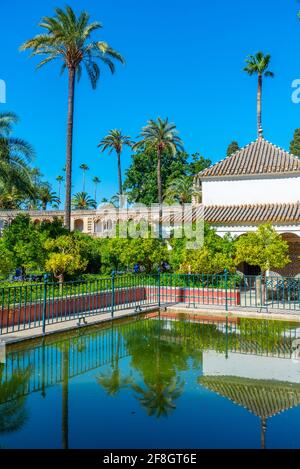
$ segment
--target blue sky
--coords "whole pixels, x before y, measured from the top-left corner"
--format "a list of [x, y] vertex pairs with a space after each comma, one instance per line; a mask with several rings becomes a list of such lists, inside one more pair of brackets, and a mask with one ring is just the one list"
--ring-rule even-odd
[[[91, 179], [96, 175], [102, 180], [99, 197], [109, 196], [117, 191], [117, 160], [112, 156], [100, 154], [96, 144], [109, 129], [118, 128], [135, 138], [148, 118], [167, 117], [176, 123], [188, 152], [198, 152], [216, 162], [224, 156], [228, 143], [235, 138], [243, 146], [256, 138], [256, 79], [248, 77], [242, 70], [246, 56], [261, 50], [272, 55], [271, 66], [277, 77], [264, 81], [263, 120], [265, 137], [280, 146], [288, 148], [294, 129], [300, 126], [300, 104], [294, 104], [291, 99], [291, 82], [300, 77], [300, 22], [297, 18], [300, 2], [295, 0], [254, 0], [247, 2], [236, 0], [184, 0], [153, 0], [149, 2], [134, 0], [113, 0], [108, 2], [92, 0], [69, 0], [69, 4], [78, 11], [84, 9], [90, 12], [92, 19], [98, 20], [104, 25], [98, 37], [109, 42], [126, 57], [126, 66], [118, 66], [116, 74], [112, 76], [105, 69], [96, 91], [92, 90], [85, 76], [76, 89], [74, 158], [74, 191], [80, 190], [82, 176], [78, 167], [83, 162], [89, 164], [88, 189], [93, 190]], [[65, 164], [65, 135], [67, 95], [67, 75], [59, 76], [59, 65], [51, 64], [39, 71], [35, 71], [35, 60], [28, 60], [28, 54], [18, 52], [19, 45], [40, 31], [37, 25], [42, 15], [52, 15], [54, 7], [66, 5], [59, 0], [13, 0], [1, 3], [0, 33], [1, 49], [0, 79], [5, 79], [7, 86], [7, 104], [0, 104], [0, 111], [12, 110], [22, 118], [15, 133], [32, 143], [37, 154], [35, 163], [56, 188], [55, 179]], [[130, 163], [130, 152], [125, 152], [123, 159], [123, 173]]]

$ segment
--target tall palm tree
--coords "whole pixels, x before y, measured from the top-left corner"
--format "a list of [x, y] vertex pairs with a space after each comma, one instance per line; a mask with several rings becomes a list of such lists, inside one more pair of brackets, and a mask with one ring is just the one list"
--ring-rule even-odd
[[68, 108], [67, 131], [66, 170], [65, 226], [70, 230], [71, 208], [72, 164], [74, 106], [75, 84], [76, 77], [80, 79], [83, 66], [84, 66], [91, 82], [92, 88], [95, 89], [100, 75], [100, 68], [97, 62], [101, 62], [110, 69], [113, 74], [115, 70], [114, 60], [124, 63], [123, 57], [116, 51], [109, 46], [106, 42], [93, 40], [91, 36], [94, 32], [102, 27], [99, 22], [90, 22], [90, 15], [86, 12], [82, 12], [77, 16], [71, 7], [67, 6], [64, 10], [59, 8], [55, 8], [55, 15], [52, 17], [44, 17], [38, 25], [47, 32], [37, 35], [33, 38], [27, 41], [21, 46], [21, 50], [32, 50], [31, 56], [44, 56], [43, 60], [38, 64], [38, 68], [54, 60], [60, 60], [62, 63], [62, 73], [66, 68], [68, 71]]
[[263, 77], [274, 77], [274, 73], [269, 70], [268, 69], [271, 58], [271, 55], [267, 54], [265, 55], [261, 52], [259, 52], [254, 55], [250, 55], [246, 60], [247, 65], [243, 70], [251, 76], [254, 75], [258, 76], [257, 104], [257, 127], [258, 137], [261, 137], [263, 135], [262, 120], [262, 83]]
[[93, 181], [95, 189], [94, 195], [94, 199], [97, 203], [97, 188], [99, 183], [100, 185], [101, 180], [96, 176], [95, 176], [92, 181]]
[[60, 204], [60, 200], [56, 193], [57, 192], [51, 191], [51, 190], [50, 186], [48, 184], [44, 184], [39, 188], [38, 193], [38, 197], [41, 203], [42, 209], [46, 210], [49, 203], [53, 208], [53, 206], [57, 206]]
[[86, 171], [90, 170], [89, 169], [88, 165], [87, 165], [83, 163], [83, 164], [80, 165], [79, 169], [81, 169], [83, 173], [83, 181], [82, 192], [85, 192], [85, 183]]
[[74, 196], [72, 200], [72, 205], [73, 209], [78, 210], [84, 210], [93, 208], [95, 209], [97, 205], [95, 200], [90, 197], [86, 192], [79, 192], [74, 195]]
[[62, 175], [58, 175], [56, 178], [56, 180], [58, 183], [58, 197], [60, 200], [61, 196], [61, 185], [64, 180], [64, 177]]
[[30, 173], [30, 169], [28, 165], [32, 160], [34, 156], [34, 151], [30, 144], [20, 138], [12, 137], [11, 132], [12, 134], [13, 125], [18, 122], [18, 117], [13, 113], [0, 113], [0, 181], [6, 188], [9, 193], [14, 186], [17, 191], [29, 196], [33, 196], [33, 187]]
[[162, 120], [160, 117], [156, 121], [152, 120], [149, 120], [146, 126], [142, 130], [139, 141], [134, 146], [135, 149], [145, 147], [154, 148], [157, 155], [157, 180], [158, 192], [159, 214], [159, 237], [162, 238], [162, 190], [161, 167], [161, 159], [164, 152], [169, 151], [174, 157], [178, 150], [183, 150], [183, 141], [177, 136], [178, 132], [174, 123], [169, 123], [168, 118]]
[[124, 146], [132, 146], [132, 141], [131, 143], [130, 137], [123, 135], [121, 131], [116, 129], [113, 129], [102, 139], [98, 145], [102, 152], [108, 150], [110, 155], [114, 150], [117, 155], [118, 167], [118, 176], [119, 194], [122, 195], [123, 193], [122, 177], [121, 168], [121, 154]]

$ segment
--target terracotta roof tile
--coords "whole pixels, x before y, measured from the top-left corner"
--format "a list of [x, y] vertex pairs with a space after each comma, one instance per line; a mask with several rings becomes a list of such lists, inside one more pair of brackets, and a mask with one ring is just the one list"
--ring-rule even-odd
[[270, 204], [237, 205], [225, 206], [218, 205], [208, 206], [204, 206], [204, 219], [209, 223], [216, 224], [255, 223], [271, 222], [298, 223], [300, 222], [300, 202], [294, 203]]
[[205, 169], [197, 175], [199, 178], [224, 176], [222, 177], [260, 174], [293, 173], [300, 173], [300, 159], [260, 137], [255, 141], [215, 164]]

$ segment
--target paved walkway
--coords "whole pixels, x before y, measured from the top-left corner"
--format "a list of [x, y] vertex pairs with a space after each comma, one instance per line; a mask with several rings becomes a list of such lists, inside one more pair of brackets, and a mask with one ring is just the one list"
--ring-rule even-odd
[[[78, 324], [79, 319], [77, 317], [71, 320], [51, 323], [46, 325], [46, 330], [45, 335], [47, 336], [53, 334], [66, 332], [74, 329], [78, 329], [78, 327], [86, 327], [112, 321], [111, 312], [105, 312], [100, 314], [90, 315], [85, 317], [85, 323], [80, 326]], [[0, 340], [6, 344], [11, 344], [26, 340], [36, 339], [44, 335], [41, 327], [37, 327], [33, 328], [29, 328], [18, 331], [13, 331], [0, 335]], [[134, 308], [115, 311], [113, 319], [120, 319], [140, 315], [151, 312], [158, 311], [157, 306], [147, 305], [147, 307], [142, 307], [142, 311], [138, 311]]]
[[253, 308], [229, 307], [227, 312], [224, 306], [208, 305], [201, 305], [194, 307], [190, 307], [186, 304], [182, 303], [178, 303], [173, 305], [170, 305], [162, 309], [175, 313], [182, 313], [198, 315], [203, 315], [214, 317], [243, 318], [264, 319], [271, 320], [269, 319], [300, 322], [300, 310], [280, 309], [269, 309], [268, 312], [264, 308], [260, 313], [260, 307]]

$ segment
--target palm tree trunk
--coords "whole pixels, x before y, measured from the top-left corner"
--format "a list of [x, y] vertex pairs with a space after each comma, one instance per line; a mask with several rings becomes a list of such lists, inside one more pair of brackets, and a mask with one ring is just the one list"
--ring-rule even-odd
[[159, 213], [159, 239], [162, 239], [162, 190], [161, 171], [161, 150], [162, 149], [158, 148], [157, 155], [157, 179], [158, 193]]
[[65, 226], [69, 231], [71, 227], [71, 190], [72, 168], [72, 161], [73, 139], [73, 132], [74, 110], [75, 77], [76, 73], [75, 68], [70, 68], [69, 71], [68, 98], [68, 109], [67, 132], [67, 140], [66, 163], [66, 187], [65, 210]]
[[257, 125], [258, 137], [261, 137], [263, 132], [262, 125], [262, 76], [260, 73], [258, 76], [258, 81], [257, 100]]
[[69, 449], [69, 351], [67, 345], [63, 352], [63, 368], [62, 375], [63, 373], [62, 392], [62, 449]]
[[97, 183], [95, 183], [94, 199], [96, 201], [97, 203]]
[[85, 170], [83, 170], [83, 192], [85, 192]]
[[118, 179], [119, 191], [119, 195], [121, 195], [123, 194], [122, 181], [121, 164], [121, 152], [119, 151], [117, 152], [118, 166]]

